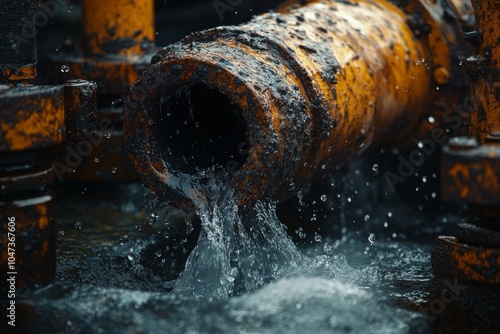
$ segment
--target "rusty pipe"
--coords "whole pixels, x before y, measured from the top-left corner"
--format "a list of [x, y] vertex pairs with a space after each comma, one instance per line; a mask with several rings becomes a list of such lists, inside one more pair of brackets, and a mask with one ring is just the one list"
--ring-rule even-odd
[[154, 1], [148, 0], [120, 0], [112, 1], [84, 0], [82, 4], [82, 19], [85, 38], [85, 44], [86, 52], [91, 55], [103, 55], [116, 54], [125, 55], [142, 54], [154, 44]]
[[175, 184], [174, 179], [180, 174], [194, 174], [199, 167], [207, 168], [215, 164], [222, 165], [232, 177], [240, 204], [245, 204], [261, 197], [286, 198], [323, 175], [332, 167], [389, 140], [397, 140], [416, 127], [436, 99], [441, 100], [463, 83], [461, 71], [450, 50], [464, 50], [458, 20], [446, 20], [444, 5], [425, 1], [413, 1], [400, 9], [391, 2], [382, 0], [354, 1], [308, 1], [301, 8], [294, 2], [280, 8], [279, 12], [262, 15], [243, 25], [232, 27], [221, 27], [190, 35], [180, 42], [163, 49], [154, 57], [150, 68], [131, 90], [126, 106], [125, 137], [132, 163], [145, 184], [159, 196], [179, 207], [189, 208], [193, 205], [186, 195], [186, 185]]

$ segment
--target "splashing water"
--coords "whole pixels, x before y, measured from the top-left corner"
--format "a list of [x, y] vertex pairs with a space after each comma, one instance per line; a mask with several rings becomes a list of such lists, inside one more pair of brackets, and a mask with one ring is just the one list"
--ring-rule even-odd
[[203, 191], [189, 191], [198, 208], [197, 212], [201, 220], [202, 227], [197, 246], [192, 252], [187, 261], [185, 270], [180, 276], [175, 285], [174, 293], [198, 297], [204, 297], [225, 298], [231, 295], [254, 290], [268, 282], [279, 278], [286, 272], [298, 267], [304, 261], [304, 257], [297, 249], [286, 233], [285, 228], [278, 219], [275, 212], [276, 204], [269, 200], [259, 201], [251, 208], [240, 212], [231, 187], [213, 178], [203, 187]]

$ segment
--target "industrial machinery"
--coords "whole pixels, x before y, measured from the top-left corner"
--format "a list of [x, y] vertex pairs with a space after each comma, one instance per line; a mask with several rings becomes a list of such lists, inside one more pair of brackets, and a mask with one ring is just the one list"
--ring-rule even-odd
[[[457, 224], [455, 236], [439, 236], [432, 252], [432, 269], [444, 295], [449, 292], [451, 282], [468, 287], [457, 302], [467, 321], [459, 326], [443, 319], [436, 330], [469, 332], [476, 327], [492, 330], [500, 302], [500, 29], [498, 25], [499, 1], [388, 1], [384, 0], [316, 1], [285, 1], [274, 11], [260, 15], [241, 25], [218, 26], [235, 22], [236, 8], [265, 12], [271, 7], [259, 1], [214, 1], [202, 8], [212, 8], [215, 20], [187, 28], [179, 26], [180, 34], [213, 26], [217, 27], [194, 33], [173, 44], [174, 38], [159, 37], [170, 45], [160, 48], [154, 44], [159, 28], [153, 21], [165, 4], [161, 0], [111, 1], [82, 0], [81, 5], [65, 0], [0, 2], [0, 211], [2, 230], [0, 261], [2, 270], [16, 276], [15, 286], [29, 294], [54, 281], [56, 273], [56, 197], [55, 184], [62, 182], [106, 183], [107, 189], [118, 189], [117, 182], [141, 182], [163, 201], [188, 213], [197, 209], [190, 194], [203, 178], [195, 176], [208, 168], [234, 186], [239, 206], [250, 206], [260, 199], [286, 200], [315, 182], [322, 182], [337, 167], [385, 146], [396, 152], [409, 152], [408, 159], [398, 158], [400, 165], [381, 174], [390, 189], [397, 188], [430, 155], [442, 148], [440, 176], [442, 201], [468, 204], [469, 215]], [[37, 34], [55, 16], [61, 16], [71, 6], [80, 9], [82, 30], [78, 38], [65, 39], [56, 53], [43, 51], [42, 66], [38, 66]], [[30, 296], [19, 309], [28, 320], [39, 316]], [[15, 230], [15, 258], [9, 244]]]

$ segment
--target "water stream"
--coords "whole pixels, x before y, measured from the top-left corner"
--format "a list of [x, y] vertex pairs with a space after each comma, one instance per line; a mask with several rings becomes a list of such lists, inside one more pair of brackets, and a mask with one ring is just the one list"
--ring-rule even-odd
[[182, 181], [181, 184], [190, 184], [185, 193], [193, 200], [197, 207], [197, 213], [201, 221], [201, 229], [197, 245], [188, 258], [185, 269], [175, 283], [174, 293], [201, 298], [225, 298], [254, 290], [271, 281], [282, 277], [285, 273], [298, 268], [305, 262], [305, 257], [300, 253], [287, 234], [285, 228], [276, 215], [276, 204], [268, 200], [259, 201], [251, 208], [239, 209], [230, 184], [212, 175], [205, 184], [192, 182], [196, 179]]

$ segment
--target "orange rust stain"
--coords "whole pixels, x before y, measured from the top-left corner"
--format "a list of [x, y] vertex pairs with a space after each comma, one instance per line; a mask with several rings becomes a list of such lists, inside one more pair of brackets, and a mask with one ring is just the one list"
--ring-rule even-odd
[[[122, 85], [124, 81], [129, 87], [136, 82], [139, 78], [140, 73], [135, 69], [136, 64], [132, 61], [128, 62], [113, 61], [98, 59], [85, 58], [76, 63], [69, 63], [70, 70], [69, 72], [76, 78], [83, 79], [91, 81], [95, 81], [101, 84], [105, 84], [111, 86], [116, 82]], [[83, 66], [82, 62], [87, 63], [91, 65], [92, 71], [84, 72], [83, 68], [87, 68], [87, 66]]]
[[496, 264], [500, 266], [499, 250], [491, 249], [468, 249], [457, 246], [453, 246], [451, 254], [452, 258], [455, 262], [458, 270], [459, 270], [467, 277], [472, 280], [481, 282], [498, 284], [500, 281], [500, 270], [496, 270], [489, 275], [485, 275], [483, 271], [485, 271], [492, 266], [491, 259], [496, 256]]
[[39, 219], [38, 220], [38, 226], [40, 230], [44, 229], [50, 222], [48, 214], [49, 213], [49, 209], [46, 203], [43, 203], [36, 206], [36, 210], [38, 214]]
[[64, 107], [62, 101], [55, 101], [53, 96], [44, 97], [37, 101], [34, 97], [26, 98], [25, 103], [25, 109], [16, 111], [16, 123], [3, 123], [0, 125], [2, 133], [5, 133], [4, 139], [9, 145], [9, 149], [13, 151], [18, 151], [32, 148], [38, 144], [51, 143], [55, 144], [60, 143], [64, 140]]
[[[482, 185], [483, 188], [489, 189], [490, 193], [495, 194], [493, 193], [500, 194], [500, 180], [498, 179], [499, 171], [494, 169], [490, 164], [484, 163], [481, 167], [483, 174], [478, 176], [478, 183]], [[474, 166], [471, 167], [474, 168]]]
[[468, 165], [462, 164], [456, 164], [447, 172], [452, 178], [454, 180], [457, 187], [460, 191], [460, 198], [466, 198], [470, 192], [468, 185], [468, 180], [470, 180], [470, 173]]
[[87, 37], [87, 45], [91, 54], [109, 54], [109, 48], [105, 46], [111, 44], [116, 44], [118, 49], [118, 54], [125, 55], [139, 54], [143, 53], [142, 44], [145, 40], [150, 42], [154, 42], [154, 1], [150, 0], [116, 0], [112, 1], [90, 0], [84, 0], [82, 8], [82, 12], [84, 32]]
[[32, 64], [16, 69], [6, 69], [1, 71], [0, 76], [1, 77], [8, 79], [6, 80], [14, 81], [18, 81], [22, 80], [33, 79], [37, 77], [37, 71], [36, 64]]

